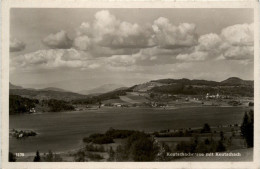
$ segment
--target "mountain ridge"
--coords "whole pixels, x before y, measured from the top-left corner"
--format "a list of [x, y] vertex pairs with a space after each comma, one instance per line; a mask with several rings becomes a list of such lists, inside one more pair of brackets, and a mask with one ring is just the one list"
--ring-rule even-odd
[[[192, 80], [184, 78], [180, 79], [164, 79], [152, 80], [148, 82], [140, 84], [135, 85], [131, 87], [119, 87], [119, 85], [109, 84], [103, 85], [92, 90], [93, 94], [84, 94], [77, 92], [72, 92], [64, 90], [59, 88], [51, 87], [35, 90], [37, 89], [28, 89], [17, 86], [10, 83], [10, 89], [9, 94], [14, 95], [19, 95], [25, 97], [39, 99], [41, 100], [46, 99], [70, 100], [85, 99], [89, 99], [95, 97], [101, 98], [99, 100], [106, 99], [117, 98], [123, 94], [126, 94], [126, 92], [145, 92], [149, 93], [153, 92], [175, 94], [200, 94], [221, 92], [229, 95], [236, 94], [244, 96], [253, 96], [254, 81], [243, 80], [237, 77], [231, 77], [220, 82], [214, 81], [202, 80], [194, 79]], [[112, 87], [109, 89], [107, 88]]]

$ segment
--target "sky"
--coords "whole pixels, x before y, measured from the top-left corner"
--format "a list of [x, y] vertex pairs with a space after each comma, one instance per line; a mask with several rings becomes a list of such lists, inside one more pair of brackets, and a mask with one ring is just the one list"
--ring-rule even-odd
[[253, 80], [254, 40], [253, 9], [143, 9], [139, 8], [129, 9], [86, 9], [77, 8], [73, 9], [55, 8], [13, 8], [10, 12], [10, 82], [16, 85], [35, 88], [58, 87], [72, 91], [86, 90], [106, 84], [119, 84], [123, 86], [129, 86], [153, 80], [167, 78], [178, 78], [201, 79], [221, 81], [233, 76], [248, 80]]

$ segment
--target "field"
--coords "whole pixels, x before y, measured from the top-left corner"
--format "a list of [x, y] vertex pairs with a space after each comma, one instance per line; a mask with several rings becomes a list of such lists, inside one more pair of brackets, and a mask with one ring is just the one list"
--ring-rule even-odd
[[140, 104], [146, 102], [148, 102], [148, 100], [143, 96], [136, 92], [127, 92], [127, 95], [125, 96], [120, 96], [120, 99], [124, 101], [125, 102], [132, 104]]

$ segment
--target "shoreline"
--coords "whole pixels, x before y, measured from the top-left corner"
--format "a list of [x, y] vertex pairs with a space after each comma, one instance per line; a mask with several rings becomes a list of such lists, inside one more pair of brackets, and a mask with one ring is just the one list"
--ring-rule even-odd
[[[84, 149], [86, 144], [84, 142], [80, 141], [81, 146], [78, 146], [74, 148], [66, 150], [60, 151], [55, 151], [51, 150], [53, 154], [63, 155], [67, 156], [71, 154], [71, 153], [75, 153], [80, 150]], [[180, 131], [189, 130], [199, 130], [203, 128], [200, 126], [196, 127], [186, 128], [175, 128], [169, 129], [170, 132], [178, 130]], [[34, 157], [36, 153], [37, 149], [35, 152], [28, 152], [24, 153], [24, 157], [22, 158]], [[231, 127], [227, 125], [222, 125], [220, 126], [211, 126], [211, 129], [216, 129], [220, 127], [223, 128], [227, 128]], [[162, 138], [179, 138], [179, 136], [173, 136], [169, 137], [165, 136], [167, 137], [155, 137], [159, 139]], [[159, 130], [156, 130], [152, 131], [147, 131], [144, 133], [151, 134], [155, 132], [160, 132]], [[48, 153], [50, 151], [48, 150], [45, 152], [40, 152], [39, 150], [40, 155], [43, 155]], [[235, 127], [240, 127], [240, 125], [239, 125]], [[140, 130], [135, 130], [138, 131], [142, 131]], [[231, 124], [234, 125], [236, 124]], [[97, 133], [100, 134], [102, 133]], [[183, 138], [182, 135], [181, 137]], [[109, 144], [104, 144], [107, 145]], [[94, 132], [93, 134], [95, 134]], [[190, 135], [189, 137], [191, 137]]]
[[191, 106], [183, 104], [184, 105], [177, 106], [159, 107], [124, 107], [104, 107], [95, 109], [77, 110], [73, 111], [69, 111], [51, 112], [41, 112], [33, 113], [15, 114], [10, 114], [10, 116], [21, 115], [40, 115], [44, 114], [59, 113], [72, 113], [87, 112], [85, 113], [92, 112], [97, 112], [98, 110], [102, 110], [102, 108], [109, 109], [139, 109], [139, 108], [143, 109], [160, 110], [174, 110], [178, 109], [193, 108], [215, 107], [224, 108], [247, 108], [251, 109], [255, 108], [253, 106], [251, 107], [244, 105], [235, 106], [227, 105], [191, 105]]

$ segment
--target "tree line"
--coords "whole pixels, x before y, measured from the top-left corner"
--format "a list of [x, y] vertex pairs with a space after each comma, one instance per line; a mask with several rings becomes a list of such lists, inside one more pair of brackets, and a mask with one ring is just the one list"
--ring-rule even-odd
[[36, 109], [36, 108], [40, 109], [44, 111], [54, 112], [67, 111], [71, 111], [75, 109], [73, 105], [70, 103], [66, 101], [53, 99], [47, 100], [42, 100], [26, 98], [21, 96], [15, 95], [9, 95], [9, 114], [17, 114], [32, 113], [32, 109]]

